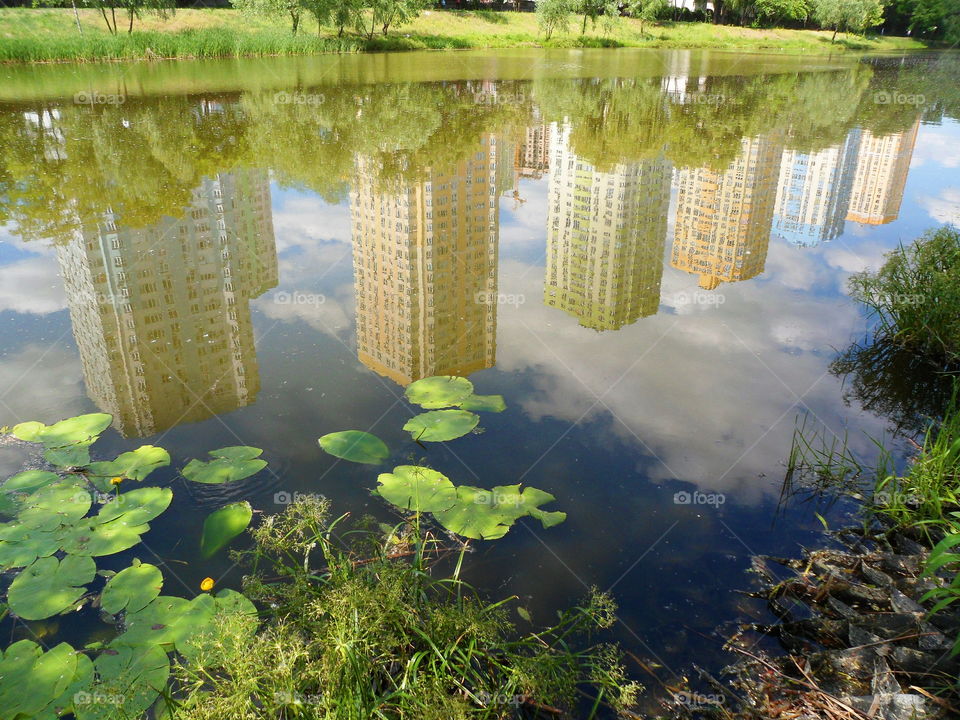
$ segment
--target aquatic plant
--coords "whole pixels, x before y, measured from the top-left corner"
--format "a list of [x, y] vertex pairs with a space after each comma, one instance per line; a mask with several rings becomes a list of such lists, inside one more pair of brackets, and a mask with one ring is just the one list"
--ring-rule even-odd
[[928, 232], [908, 246], [901, 246], [887, 255], [884, 263], [878, 271], [865, 270], [852, 276], [849, 282], [850, 295], [866, 305], [877, 325], [876, 334], [912, 351], [928, 357], [937, 365], [953, 365], [960, 362], [960, 231], [950, 226]]
[[[186, 659], [193, 655], [200, 638], [223, 617], [230, 616], [248, 640], [258, 626], [256, 608], [232, 589], [188, 599], [160, 595], [164, 582], [160, 568], [136, 560], [118, 572], [98, 567], [99, 559], [137, 546], [153, 521], [168, 508], [174, 496], [170, 488], [150, 486], [121, 491], [124, 481], [142, 482], [157, 469], [171, 464], [166, 449], [146, 445], [107, 461], [91, 461], [90, 448], [112, 422], [111, 415], [96, 413], [67, 419], [49, 426], [35, 421], [18, 424], [10, 432], [17, 439], [42, 445], [42, 455], [57, 471], [36, 469], [17, 473], [0, 486], [0, 515], [10, 519], [0, 524], [0, 569], [15, 572], [5, 592], [8, 609], [22, 620], [40, 620], [78, 610], [87, 604], [99, 606], [105, 617], [123, 630], [107, 643], [93, 643], [79, 650], [64, 642], [46, 652], [28, 639], [11, 645], [0, 656], [0, 706], [3, 716], [25, 720], [73, 713], [77, 720], [104, 720], [117, 717], [136, 718], [168, 694], [169, 652]], [[265, 465], [257, 448], [226, 448], [212, 452], [212, 462], [191, 461], [182, 473], [197, 482], [223, 482], [247, 477]], [[200, 547], [205, 556], [216, 552], [250, 525], [250, 505], [240, 502], [214, 512], [206, 521]], [[100, 589], [93, 587], [98, 578], [107, 578]]]
[[305, 496], [250, 530], [254, 546], [234, 555], [254, 568], [243, 584], [245, 592], [271, 613], [255, 644], [234, 642], [231, 621], [226, 620], [213, 642], [202, 643], [193, 663], [176, 662], [172, 673], [184, 692], [171, 714], [179, 720], [234, 720], [238, 718], [328, 718], [340, 720], [419, 718], [430, 720], [523, 717], [569, 711], [583, 718], [595, 718], [604, 704], [618, 710], [632, 703], [639, 686], [627, 681], [616, 648], [591, 639], [593, 634], [615, 622], [615, 608], [609, 597], [593, 590], [584, 604], [565, 611], [546, 628], [519, 632], [510, 618], [515, 598], [486, 603], [461, 579], [437, 571], [449, 551], [448, 543], [412, 521], [384, 527], [364, 520], [345, 530], [346, 515], [331, 519], [327, 500]]

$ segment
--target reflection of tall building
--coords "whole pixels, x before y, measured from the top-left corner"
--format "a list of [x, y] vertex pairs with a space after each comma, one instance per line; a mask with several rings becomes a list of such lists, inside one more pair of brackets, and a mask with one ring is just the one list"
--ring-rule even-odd
[[550, 146], [550, 124], [541, 123], [527, 128], [523, 140], [517, 145], [514, 156], [514, 169], [515, 177], [514, 188], [517, 184], [516, 179], [522, 178], [539, 179], [549, 170]]
[[722, 172], [704, 168], [679, 170], [676, 174], [677, 204], [671, 264], [679, 269], [698, 274], [700, 287], [713, 290], [722, 282], [733, 282], [750, 279], [764, 270], [782, 151], [782, 142], [763, 136], [742, 139], [739, 156]]
[[876, 225], [889, 223], [897, 218], [902, 200], [907, 177], [920, 122], [919, 116], [909, 130], [879, 137], [868, 130], [862, 130], [859, 147], [858, 160], [852, 187], [850, 204], [847, 219], [855, 222]]
[[351, 200], [357, 323], [358, 357], [363, 364], [402, 385], [427, 376], [442, 374], [466, 375], [494, 365], [496, 346], [496, 312], [499, 196], [510, 182], [497, 167], [510, 156], [494, 136], [485, 136], [474, 154], [452, 166], [430, 168], [425, 177], [384, 193], [378, 186], [377, 169], [369, 159], [358, 156]]
[[558, 308], [578, 318], [582, 325], [599, 330], [616, 330], [639, 319], [656, 313], [659, 303], [663, 256], [670, 196], [671, 165], [663, 157], [618, 165], [608, 172], [601, 171], [576, 156], [569, 147], [570, 126], [555, 128], [550, 140], [550, 168], [548, 222], [548, 244], [544, 299], [546, 305]]
[[860, 142], [860, 130], [853, 129], [842, 144], [811, 153], [785, 149], [782, 155], [773, 224], [776, 234], [797, 245], [814, 246], [823, 241], [831, 240], [842, 234], [848, 209]]
[[193, 200], [181, 218], [167, 218], [143, 228], [126, 227], [108, 210], [97, 224], [85, 224], [58, 252], [76, 340], [80, 352], [89, 396], [103, 411], [113, 414], [115, 427], [125, 436], [146, 437], [184, 422], [197, 421], [247, 405], [255, 399], [259, 385], [249, 301], [277, 284], [277, 259], [273, 233], [268, 175], [265, 171], [237, 171], [206, 179], [193, 193]]

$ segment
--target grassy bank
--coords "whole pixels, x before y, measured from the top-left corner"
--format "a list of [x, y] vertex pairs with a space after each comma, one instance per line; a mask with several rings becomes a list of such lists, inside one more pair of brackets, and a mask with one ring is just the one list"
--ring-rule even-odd
[[667, 23], [643, 27], [633, 19], [623, 18], [612, 32], [603, 33], [599, 26], [583, 36], [573, 32], [544, 40], [531, 13], [476, 11], [429, 11], [408, 25], [369, 41], [351, 33], [339, 39], [332, 28], [310, 26], [293, 37], [287, 24], [279, 20], [251, 17], [229, 9], [185, 9], [166, 19], [146, 14], [132, 34], [109, 35], [99, 14], [92, 10], [80, 11], [83, 35], [78, 34], [72, 12], [66, 9], [14, 9], [0, 8], [0, 62], [33, 62], [232, 57], [347, 52], [440, 49], [536, 47], [607, 47], [706, 48], [818, 53], [845, 51], [894, 51], [924, 48], [924, 44], [911, 38], [841, 36], [831, 45], [829, 32], [779, 29], [763, 30], [698, 23]]

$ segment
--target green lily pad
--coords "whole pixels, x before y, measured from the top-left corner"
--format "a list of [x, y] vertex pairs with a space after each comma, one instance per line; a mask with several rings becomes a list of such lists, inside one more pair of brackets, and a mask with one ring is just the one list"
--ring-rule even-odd
[[150, 445], [146, 445], [129, 452], [122, 453], [114, 461], [95, 462], [89, 465], [87, 471], [91, 481], [102, 491], [107, 491], [111, 489], [110, 479], [117, 477], [138, 481], [144, 480], [151, 472], [160, 467], [168, 466], [171, 461], [169, 453], [163, 448]]
[[413, 440], [435, 442], [447, 441], [458, 438], [470, 432], [479, 422], [479, 416], [471, 412], [457, 409], [437, 410], [420, 414], [412, 418], [404, 425], [403, 429], [410, 432]]
[[135, 561], [134, 564], [115, 575], [108, 581], [101, 595], [101, 607], [110, 614], [116, 614], [124, 610], [129, 613], [134, 613], [144, 608], [159, 595], [163, 585], [163, 577], [161, 571], [156, 566]]
[[62, 711], [71, 708], [74, 693], [91, 682], [93, 674], [91, 661], [66, 643], [61, 643], [47, 652], [31, 640], [22, 640], [8, 647], [5, 653], [0, 653], [0, 704], [4, 718], [35, 718], [44, 720], [57, 717]]
[[562, 512], [549, 512], [541, 510], [538, 506], [555, 501], [555, 496], [535, 488], [520, 489], [520, 485], [494, 487], [491, 491], [469, 486], [457, 486], [457, 502], [446, 510], [433, 513], [436, 520], [449, 531], [469, 538], [490, 540], [502, 537], [507, 533], [517, 519], [529, 515], [539, 520], [546, 529], [566, 520], [566, 514]]
[[447, 509], [457, 501], [456, 488], [448, 478], [433, 469], [419, 466], [397, 466], [392, 472], [379, 475], [376, 493], [401, 509], [419, 512], [435, 512]]
[[73, 606], [87, 592], [84, 586], [95, 578], [96, 566], [92, 558], [68, 555], [61, 560], [53, 557], [39, 558], [15, 577], [10, 586], [8, 593], [8, 600], [11, 610], [25, 620], [39, 620], [64, 612]]
[[51, 556], [60, 549], [61, 542], [59, 535], [56, 530], [41, 530], [15, 522], [0, 525], [0, 570], [7, 570], [18, 567], [24, 567], [31, 564], [38, 558]]
[[[213, 616], [205, 626], [198, 629], [196, 633], [180, 641], [177, 646], [177, 650], [192, 662], [205, 665], [217, 665], [226, 657], [230, 657], [236, 649], [248, 644], [256, 632], [259, 624], [256, 608], [250, 600], [238, 592], [226, 589], [213, 596], [215, 604]], [[221, 628], [226, 625], [230, 628], [229, 633], [222, 633]]]
[[43, 455], [46, 460], [52, 464], [64, 468], [79, 467], [83, 467], [90, 464], [90, 454], [89, 447], [90, 443], [79, 443], [62, 447], [49, 448], [44, 451]]
[[368, 464], [380, 464], [388, 458], [390, 453], [385, 443], [374, 435], [363, 431], [350, 430], [327, 434], [318, 439], [322, 449], [333, 456], [354, 462]]
[[153, 520], [165, 511], [169, 506], [173, 497], [171, 488], [146, 487], [119, 494], [104, 505], [94, 519], [101, 524], [107, 523], [121, 519], [132, 525], [139, 525]]
[[0, 488], [0, 492], [10, 493], [13, 492], [30, 492], [45, 486], [60, 481], [60, 476], [52, 472], [40, 470], [28, 470], [16, 474], [8, 479]]
[[506, 408], [506, 404], [502, 395], [471, 395], [462, 401], [458, 406], [464, 410], [474, 411], [503, 412]]
[[98, 679], [88, 690], [76, 693], [74, 706], [77, 720], [115, 720], [119, 718], [139, 718], [156, 700], [167, 685], [169, 674], [169, 658], [160, 646], [138, 648], [110, 645], [92, 663]]
[[436, 409], [449, 407], [457, 405], [473, 393], [473, 385], [467, 378], [452, 376], [432, 376], [415, 381], [406, 388], [405, 395], [410, 402], [417, 404], [426, 409]]
[[230, 504], [211, 513], [204, 521], [201, 543], [201, 555], [205, 558], [209, 558], [223, 548], [234, 538], [242, 533], [249, 525], [252, 519], [252, 509], [249, 502], [244, 501]]
[[92, 413], [60, 421], [50, 426], [34, 421], [21, 423], [13, 427], [12, 434], [19, 439], [24, 441], [41, 443], [47, 448], [55, 448], [84, 443], [88, 445], [95, 441], [103, 431], [109, 427], [113, 419], [111, 415], [102, 413]]
[[89, 492], [78, 484], [67, 481], [62, 481], [39, 488], [24, 499], [17, 520], [24, 525], [38, 529], [51, 530], [61, 525], [70, 524], [86, 515], [93, 503]]
[[140, 524], [132, 523], [122, 517], [105, 523], [100, 523], [94, 518], [85, 519], [73, 526], [63, 529], [60, 533], [61, 548], [68, 553], [80, 556], [96, 557], [114, 554], [135, 546], [141, 541], [141, 536], [151, 528], [147, 523]]
[[261, 449], [243, 446], [235, 446], [209, 452], [215, 459], [211, 461], [205, 462], [194, 459], [189, 462], [182, 472], [183, 476], [188, 480], [208, 484], [217, 484], [241, 480], [251, 476], [263, 469], [268, 464], [264, 461], [256, 458], [263, 453]]

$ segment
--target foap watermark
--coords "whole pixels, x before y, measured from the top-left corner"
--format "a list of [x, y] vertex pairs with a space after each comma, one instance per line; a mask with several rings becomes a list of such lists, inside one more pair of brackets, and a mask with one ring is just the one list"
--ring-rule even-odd
[[281, 291], [274, 294], [273, 300], [275, 304], [284, 305], [311, 305], [318, 306], [325, 303], [326, 299], [323, 294], [313, 293], [308, 293], [296, 291], [290, 292]]
[[277, 505], [289, 505], [296, 502], [309, 501], [316, 501], [323, 500], [325, 496], [314, 493], [305, 493], [285, 491], [280, 491], [274, 494], [273, 502]]
[[676, 301], [677, 305], [696, 305], [712, 307], [716, 307], [725, 303], [725, 295], [721, 293], [714, 293], [697, 290], [692, 292], [683, 291], [676, 295]]
[[514, 707], [518, 707], [524, 704], [528, 701], [528, 696], [520, 694], [492, 693], [484, 690], [476, 693], [477, 700], [484, 706], [505, 705]]
[[690, 708], [701, 708], [713, 706], [722, 706], [725, 702], [725, 697], [721, 694], [704, 694], [685, 691], [682, 691], [673, 693], [674, 701], [678, 704]]
[[524, 93], [520, 92], [516, 93], [504, 93], [486, 92], [480, 91], [473, 94], [475, 104], [494, 105], [521, 105], [525, 103], [526, 99]]
[[525, 295], [521, 294], [485, 292], [478, 292], [475, 296], [475, 303], [483, 305], [511, 305], [517, 307], [525, 303]]
[[281, 91], [274, 94], [273, 99], [274, 104], [291, 105], [317, 106], [325, 103], [325, 95], [321, 93], [317, 93], [289, 92]]
[[497, 492], [482, 492], [476, 494], [474, 500], [474, 504], [492, 505], [501, 506], [501, 507], [510, 505], [519, 506], [524, 503], [519, 493], [512, 494]]
[[107, 93], [96, 91], [79, 91], [73, 95], [74, 103], [78, 105], [123, 105], [126, 101], [126, 96], [118, 93]]
[[725, 495], [721, 493], [706, 493], [698, 491], [691, 492], [687, 491], [680, 491], [674, 494], [673, 499], [674, 504], [681, 505], [707, 505], [717, 507], [725, 503]]
[[910, 94], [887, 91], [880, 91], [873, 94], [873, 100], [875, 104], [892, 105], [907, 105], [918, 106], [926, 104], [925, 96], [921, 94]]
[[881, 491], [874, 493], [872, 500], [873, 504], [877, 506], [888, 507], [894, 507], [901, 506], [914, 507], [918, 506], [922, 503], [923, 499], [919, 494]]
[[103, 706], [108, 705], [117, 706], [122, 705], [125, 701], [125, 695], [97, 692], [77, 691], [73, 696], [73, 704], [76, 706], [92, 706], [99, 705]]

